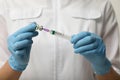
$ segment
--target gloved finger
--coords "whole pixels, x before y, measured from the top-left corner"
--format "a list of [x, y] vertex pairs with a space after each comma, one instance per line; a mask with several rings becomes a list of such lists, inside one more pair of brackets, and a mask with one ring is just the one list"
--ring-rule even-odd
[[[16, 51], [14, 55], [14, 56], [18, 56], [18, 57], [22, 56], [26, 56], [26, 58], [29, 57], [30, 52], [31, 46], [24, 48]], [[27, 52], [28, 50], [29, 52]]]
[[88, 51], [82, 52], [82, 55], [86, 56], [91, 55], [95, 54], [93, 55], [97, 54], [98, 54], [98, 53], [97, 49], [92, 49], [94, 50], [90, 50]]
[[[16, 51], [11, 48], [13, 47], [8, 46], [8, 48], [10, 52], [10, 54], [11, 52], [13, 56], [17, 58], [18, 57], [25, 55], [30, 55], [26, 53], [30, 53], [31, 45], [29, 47], [18, 50], [16, 50]], [[27, 52], [28, 51], [30, 52]]]
[[[24, 48], [25, 49], [18, 50], [14, 53], [12, 55], [15, 59], [19, 61], [20, 58], [21, 59], [22, 58], [23, 60], [26, 55], [27, 57], [26, 53], [26, 49]], [[20, 60], [20, 61], [21, 61], [22, 60]], [[20, 62], [19, 63], [20, 65]]]
[[29, 39], [38, 35], [38, 32], [36, 31], [34, 32], [29, 32], [23, 33], [17, 36], [16, 37], [14, 41], [15, 42], [27, 39]]
[[34, 22], [32, 23], [27, 26], [23, 28], [22, 28], [13, 34], [15, 36], [16, 36], [22, 33], [27, 32], [31, 32], [36, 30], [36, 28], [37, 24]]
[[15, 53], [15, 52], [10, 45], [9, 47], [8, 45], [8, 50], [9, 50], [11, 54]]
[[97, 41], [95, 42], [94, 43], [83, 46], [80, 47], [75, 49], [74, 52], [76, 53], [80, 53], [81, 54], [88, 51], [93, 50], [98, 48], [98, 44]]
[[90, 33], [88, 32], [82, 32], [72, 37], [71, 42], [72, 43], [74, 44], [81, 39], [85, 37], [90, 35]]
[[73, 39], [76, 35], [75, 34], [71, 36], [70, 41], [72, 44], [73, 40]]
[[29, 46], [34, 42], [31, 40], [25, 39], [27, 40], [24, 40], [17, 42], [12, 46], [14, 50], [18, 50]]
[[10, 35], [7, 39], [7, 43], [10, 45], [14, 42], [15, 38], [14, 36]]
[[16, 50], [15, 55], [20, 56], [21, 55], [25, 55], [26, 51], [26, 48], [22, 48], [24, 49]]
[[90, 44], [96, 41], [96, 38], [93, 36], [87, 36], [85, 37], [80, 40], [75, 43], [77, 44], [74, 44], [74, 48], [76, 48]]
[[30, 45], [30, 46], [26, 48], [27, 54], [28, 56], [31, 50], [32, 45]]

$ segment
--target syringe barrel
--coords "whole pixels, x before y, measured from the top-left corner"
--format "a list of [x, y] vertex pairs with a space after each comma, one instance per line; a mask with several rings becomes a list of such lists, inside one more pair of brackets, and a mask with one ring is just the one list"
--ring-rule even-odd
[[50, 34], [55, 35], [57, 37], [59, 37], [69, 40], [71, 39], [71, 37], [62, 33], [58, 32], [54, 30], [50, 30], [45, 28], [42, 27], [44, 26], [39, 26], [36, 22], [36, 30], [38, 30], [43, 31], [41, 30], [48, 32], [50, 32]]
[[51, 34], [65, 39], [70, 40], [71, 38], [71, 37], [62, 33], [52, 30], [50, 32]]

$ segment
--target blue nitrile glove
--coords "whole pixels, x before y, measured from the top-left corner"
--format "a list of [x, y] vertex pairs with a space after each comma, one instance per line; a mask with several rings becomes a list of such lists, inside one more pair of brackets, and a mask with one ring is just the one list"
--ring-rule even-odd
[[111, 67], [111, 65], [110, 61], [106, 58], [106, 53], [105, 55], [106, 51], [106, 48], [102, 39], [97, 35], [93, 33], [87, 32], [82, 32], [76, 35], [72, 36], [71, 41], [72, 45], [73, 43], [74, 48], [74, 52], [77, 53], [81, 54], [82, 55], [91, 63], [92, 67], [96, 74], [100, 75], [104, 75], [104, 74], [108, 73]]
[[38, 32], [34, 30], [36, 30], [36, 23], [31, 23], [31, 24], [19, 30], [13, 34], [8, 37], [8, 48], [11, 53], [11, 55], [8, 61], [10, 66], [13, 70], [20, 71], [22, 71], [27, 67], [29, 60], [31, 47], [33, 42], [32, 39], [34, 37], [38, 35]]

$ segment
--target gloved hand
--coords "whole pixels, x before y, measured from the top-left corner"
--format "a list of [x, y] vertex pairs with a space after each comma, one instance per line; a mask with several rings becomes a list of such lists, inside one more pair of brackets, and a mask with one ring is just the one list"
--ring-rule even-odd
[[106, 57], [106, 48], [104, 43], [102, 39], [97, 35], [93, 33], [87, 32], [82, 32], [76, 35], [72, 36], [71, 41], [72, 45], [73, 43], [74, 48], [74, 52], [77, 53], [81, 54], [82, 55], [91, 63], [92, 67], [96, 74], [100, 75], [104, 75], [104, 74], [108, 73], [111, 67], [111, 63], [109, 61]]
[[8, 48], [11, 53], [11, 55], [8, 61], [10, 66], [13, 70], [20, 71], [22, 71], [27, 67], [29, 60], [31, 47], [33, 42], [32, 39], [34, 37], [38, 35], [38, 32], [34, 30], [36, 30], [36, 23], [31, 23], [31, 24], [19, 30], [13, 34], [8, 37]]

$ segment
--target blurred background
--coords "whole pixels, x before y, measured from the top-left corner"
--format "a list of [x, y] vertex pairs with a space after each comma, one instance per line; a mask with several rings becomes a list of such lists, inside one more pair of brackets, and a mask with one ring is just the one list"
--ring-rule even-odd
[[120, 0], [111, 0], [112, 3], [116, 13], [116, 16], [118, 20], [119, 26], [119, 31], [120, 29]]
[[[116, 15], [119, 25], [119, 32], [120, 30], [120, 0], [111, 0], [111, 2], [113, 6], [116, 13]], [[119, 40], [120, 40], [120, 39], [119, 38]], [[119, 44], [120, 46], [120, 43]]]

